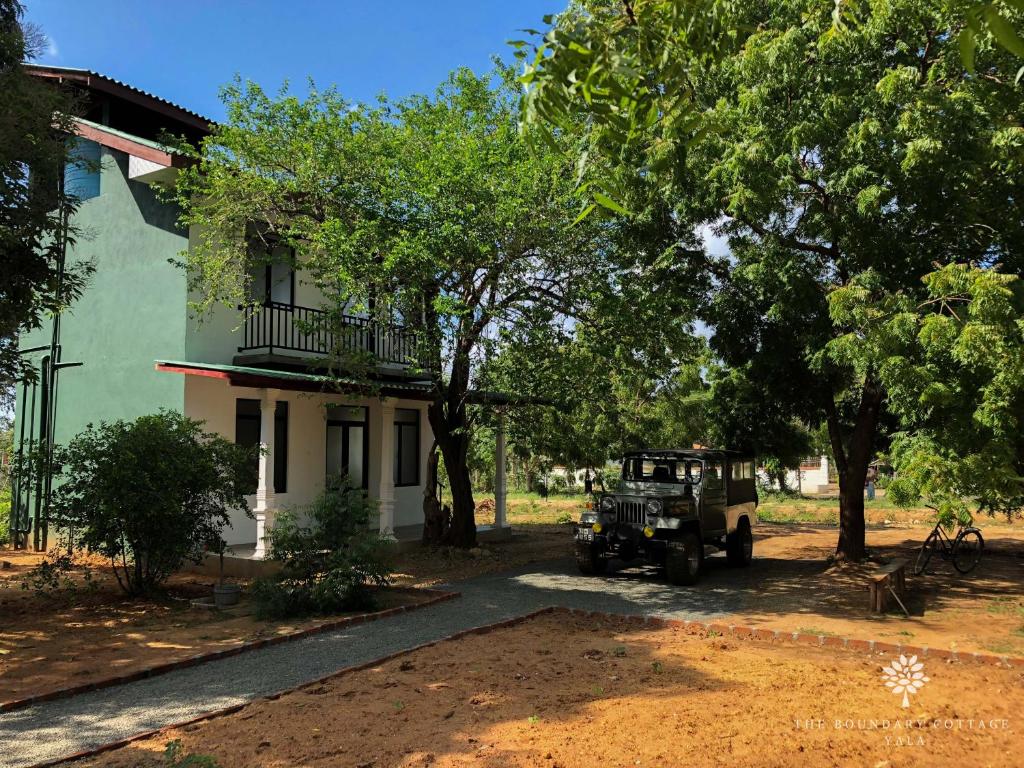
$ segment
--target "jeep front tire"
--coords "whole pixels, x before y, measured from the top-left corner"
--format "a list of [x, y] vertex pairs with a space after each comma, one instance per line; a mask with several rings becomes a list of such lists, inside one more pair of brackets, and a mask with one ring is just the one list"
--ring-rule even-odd
[[735, 567], [745, 567], [750, 565], [752, 559], [753, 545], [753, 539], [751, 527], [748, 519], [744, 517], [739, 520], [735, 531], [727, 535], [726, 546], [726, 552], [728, 564]]
[[579, 544], [576, 548], [576, 560], [578, 568], [581, 574], [586, 575], [596, 575], [606, 573], [608, 565], [607, 559], [602, 556], [600, 551], [593, 545]]
[[667, 579], [671, 584], [679, 586], [696, 584], [699, 578], [703, 557], [703, 546], [697, 535], [693, 533], [686, 533], [680, 539], [668, 542], [665, 560], [665, 571]]

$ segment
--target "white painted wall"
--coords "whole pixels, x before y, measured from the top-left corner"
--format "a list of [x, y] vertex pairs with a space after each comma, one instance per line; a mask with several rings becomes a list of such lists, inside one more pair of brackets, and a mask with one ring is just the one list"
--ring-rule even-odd
[[[371, 494], [379, 487], [381, 467], [385, 464], [391, 472], [393, 456], [383, 463], [380, 456], [380, 400], [376, 398], [353, 399], [333, 394], [279, 391], [274, 400], [289, 402], [288, 457], [287, 492], [274, 495], [276, 508], [299, 507], [312, 501], [324, 488], [326, 456], [326, 404], [367, 406], [370, 452], [369, 485]], [[185, 375], [185, 416], [205, 422], [207, 430], [218, 433], [230, 440], [235, 438], [235, 400], [239, 398], [261, 399], [261, 389], [230, 386], [225, 380], [191, 375]], [[418, 401], [394, 399], [395, 408], [413, 408], [420, 411], [420, 486], [395, 488], [395, 528], [422, 524], [423, 484], [427, 454], [432, 443], [432, 434], [426, 418], [426, 404]], [[256, 538], [256, 522], [239, 513], [232, 520], [232, 528], [225, 533], [228, 544], [253, 544]], [[249, 498], [250, 506], [255, 506], [255, 496]]]

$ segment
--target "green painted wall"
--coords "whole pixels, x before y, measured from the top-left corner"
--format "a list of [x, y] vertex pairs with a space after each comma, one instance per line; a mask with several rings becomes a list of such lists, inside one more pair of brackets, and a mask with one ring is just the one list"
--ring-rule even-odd
[[[164, 408], [184, 410], [184, 385], [181, 376], [154, 371], [154, 359], [182, 359], [185, 347], [187, 290], [184, 271], [168, 262], [187, 247], [187, 233], [176, 228], [174, 207], [157, 200], [150, 186], [127, 179], [128, 155], [104, 147], [99, 196], [81, 203], [75, 222], [80, 230], [72, 258], [92, 261], [96, 269], [81, 298], [61, 318], [62, 361], [81, 361], [85, 365], [59, 373], [55, 441], [63, 443], [89, 423], [132, 418]], [[22, 349], [49, 344], [51, 331], [49, 324], [20, 339]]]

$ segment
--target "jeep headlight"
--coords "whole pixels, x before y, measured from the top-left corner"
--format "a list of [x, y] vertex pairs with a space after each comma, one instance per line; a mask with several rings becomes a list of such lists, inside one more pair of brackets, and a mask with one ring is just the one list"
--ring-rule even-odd
[[614, 511], [615, 507], [615, 502], [614, 497], [606, 496], [601, 499], [600, 506], [601, 511], [608, 513]]
[[657, 499], [651, 499], [647, 501], [646, 510], [648, 514], [656, 516], [661, 514], [663, 510], [663, 504], [661, 500]]

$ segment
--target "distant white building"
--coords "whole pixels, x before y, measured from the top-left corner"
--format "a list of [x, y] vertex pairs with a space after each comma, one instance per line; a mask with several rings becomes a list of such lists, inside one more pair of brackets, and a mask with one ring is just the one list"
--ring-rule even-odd
[[[787, 470], [785, 476], [786, 485], [791, 490], [797, 490], [804, 494], [811, 494], [826, 493], [834, 490], [829, 479], [830, 469], [828, 456], [823, 455], [816, 457], [809, 457], [802, 460], [798, 468]], [[763, 469], [758, 469], [758, 476], [763, 483], [770, 484], [774, 482]]]

